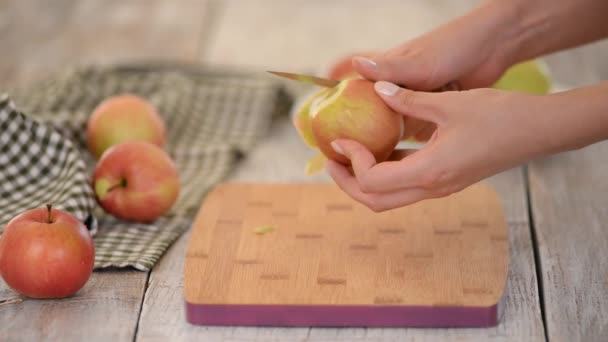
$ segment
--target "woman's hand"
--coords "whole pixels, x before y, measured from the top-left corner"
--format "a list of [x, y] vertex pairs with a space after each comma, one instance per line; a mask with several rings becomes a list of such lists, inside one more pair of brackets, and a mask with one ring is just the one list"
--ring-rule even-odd
[[[431, 91], [439, 89], [450, 83], [456, 83], [460, 89], [474, 89], [491, 85], [513, 64], [566, 48], [573, 47], [608, 36], [608, 26], [604, 24], [608, 2], [600, 0], [572, 0], [506, 1], [494, 0], [484, 2], [472, 11], [426, 34], [386, 52], [369, 57], [353, 57], [353, 69], [369, 80], [377, 81], [376, 90], [389, 106], [405, 116], [405, 136], [432, 136], [425, 147], [413, 153], [403, 153], [395, 156], [397, 160], [377, 164], [372, 154], [364, 147], [354, 141], [338, 140], [332, 144], [351, 160], [353, 173], [342, 165], [329, 161], [327, 167], [330, 175], [347, 194], [376, 211], [381, 211], [410, 204], [424, 199], [446, 196], [492, 175], [542, 155], [578, 148], [608, 138], [608, 104], [605, 100], [608, 89], [608, 83], [547, 96], [537, 96], [487, 89], [434, 93], [417, 91]], [[413, 90], [401, 88], [385, 81], [392, 82]], [[572, 18], [586, 18], [577, 21]]]
[[608, 0], [539, 0], [535, 1], [523, 0], [486, 0], [465, 15], [456, 18], [423, 35], [408, 41], [388, 51], [376, 54], [370, 58], [362, 57], [352, 57], [352, 65], [355, 71], [365, 78], [375, 81], [389, 81], [413, 90], [430, 91], [438, 89], [451, 82], [457, 83], [461, 89], [470, 89], [491, 86], [511, 65], [564, 49], [579, 46], [608, 36], [608, 26], [605, 19], [608, 8]]
[[457, 18], [423, 35], [408, 41], [390, 50], [372, 56], [352, 58], [352, 65], [355, 71], [365, 78], [375, 81], [389, 81], [412, 90], [427, 91], [436, 90], [453, 81], [462, 89], [486, 87], [494, 83], [513, 62], [511, 45], [505, 42], [511, 27], [515, 27], [517, 20], [515, 6], [501, 4], [501, 1], [486, 2], [465, 15]]
[[[346, 62], [350, 61], [354, 70], [366, 79], [377, 81], [389, 81], [413, 90], [428, 91], [440, 90], [447, 86], [452, 89], [468, 89], [489, 86], [495, 82], [511, 64], [511, 45], [502, 43], [506, 38], [504, 37], [517, 20], [515, 6], [506, 6], [500, 0], [484, 3], [466, 15], [459, 17], [436, 29], [383, 53], [368, 53], [364, 56], [350, 57], [335, 64], [331, 74], [346, 73]], [[435, 130], [435, 125], [426, 121], [410, 117], [404, 119], [404, 139], [428, 140]]]
[[404, 115], [436, 123], [437, 129], [427, 144], [420, 150], [399, 155], [396, 160], [377, 163], [372, 154], [364, 147], [356, 142], [348, 140], [337, 140], [332, 144], [337, 152], [341, 152], [350, 159], [353, 173], [346, 167], [330, 160], [327, 167], [331, 176], [342, 190], [375, 211], [381, 211], [406, 205], [425, 199], [445, 196], [462, 189], [487, 177], [520, 164], [532, 158], [556, 150], [556, 138], [551, 130], [557, 127], [552, 121], [555, 113], [547, 104], [550, 96], [536, 96], [490, 89], [482, 89], [435, 93], [410, 91], [387, 82], [377, 82], [375, 88], [377, 92], [391, 108]]

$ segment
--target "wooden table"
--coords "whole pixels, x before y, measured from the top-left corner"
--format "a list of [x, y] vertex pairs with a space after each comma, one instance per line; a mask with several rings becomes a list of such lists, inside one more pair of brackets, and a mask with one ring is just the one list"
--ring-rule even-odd
[[[552, 156], [500, 174], [488, 180], [500, 193], [509, 223], [511, 257], [504, 318], [499, 326], [487, 329], [421, 329], [196, 327], [185, 322], [182, 289], [182, 265], [188, 233], [179, 239], [150, 273], [128, 270], [95, 272], [86, 286], [72, 299], [45, 301], [25, 299], [21, 302], [10, 303], [17, 295], [0, 281], [0, 306], [0, 340], [117, 341], [184, 340], [217, 341], [398, 341], [406, 340], [606, 341], [608, 333], [608, 143], [601, 143], [579, 151]], [[0, 3], [0, 87], [7, 91], [19, 83], [32, 82], [67, 64], [122, 62], [158, 58], [244, 67], [254, 70], [278, 69], [319, 72], [334, 58], [354, 50], [385, 48], [423, 32], [471, 7], [476, 1], [372, 1], [334, 1], [314, 0], [296, 1], [114, 0], [99, 1], [89, 0], [33, 1], [5, 0]], [[325, 175], [308, 178], [301, 173], [304, 160], [313, 153], [302, 144], [286, 117], [277, 123], [270, 134], [230, 177], [231, 181], [323, 182], [331, 180]], [[607, 44], [597, 44], [547, 58], [557, 79], [570, 87], [608, 79], [608, 63], [601, 65], [598, 61], [607, 60]]]

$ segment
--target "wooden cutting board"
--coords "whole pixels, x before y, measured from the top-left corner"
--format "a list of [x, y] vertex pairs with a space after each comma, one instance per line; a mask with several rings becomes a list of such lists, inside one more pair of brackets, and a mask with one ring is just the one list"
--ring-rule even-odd
[[[380, 213], [375, 213], [351, 199], [333, 184], [221, 184], [209, 193], [195, 220], [185, 259], [184, 284], [187, 320], [191, 323], [205, 325], [330, 326], [490, 326], [498, 324], [508, 269], [508, 231], [498, 196], [491, 188], [478, 184], [445, 198], [424, 201], [407, 207]], [[272, 227], [272, 231], [262, 234], [255, 232], [259, 227]]]

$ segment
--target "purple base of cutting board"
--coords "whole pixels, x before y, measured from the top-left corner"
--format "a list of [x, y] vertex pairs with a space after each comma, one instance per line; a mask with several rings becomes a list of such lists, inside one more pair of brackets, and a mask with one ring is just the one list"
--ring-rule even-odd
[[497, 325], [498, 321], [499, 304], [489, 307], [469, 307], [447, 306], [439, 307], [417, 306], [334, 306], [312, 305], [308, 306], [300, 305], [247, 305], [193, 304], [186, 302], [186, 318], [190, 324], [203, 325], [274, 326], [332, 326], [401, 327], [487, 327]]

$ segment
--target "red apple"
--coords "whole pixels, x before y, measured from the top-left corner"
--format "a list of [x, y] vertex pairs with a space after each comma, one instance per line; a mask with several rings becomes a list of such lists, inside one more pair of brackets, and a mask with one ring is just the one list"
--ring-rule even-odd
[[0, 239], [0, 273], [7, 284], [16, 291], [33, 298], [62, 298], [70, 296], [82, 288], [89, 278], [93, 270], [94, 260], [94, 243], [84, 224], [70, 214], [64, 211], [53, 209], [48, 204], [47, 208], [38, 208], [27, 211], [13, 218], [7, 225]]
[[119, 218], [132, 221], [145, 222], [151, 222], [168, 212], [175, 202], [179, 193], [180, 185], [178, 172], [175, 164], [165, 151], [152, 143], [134, 141], [117, 144], [104, 152], [97, 164], [93, 175], [94, 188], [98, 201], [105, 211]]
[[[362, 77], [352, 68], [352, 57], [359, 56], [371, 58], [377, 54], [377, 52], [369, 51], [361, 51], [363, 52], [349, 54], [337, 60], [332, 64], [327, 72], [327, 77], [331, 79], [342, 80]], [[403, 117], [404, 123], [404, 134], [401, 140], [409, 140], [415, 142], [425, 142], [429, 140], [436, 128], [435, 124], [410, 117]]]
[[355, 140], [368, 148], [379, 162], [386, 160], [392, 152], [402, 136], [403, 124], [402, 116], [391, 109], [383, 101], [375, 92], [372, 82], [362, 79], [348, 79], [340, 82], [340, 84], [332, 88], [326, 88], [315, 94], [302, 107], [294, 119], [294, 124], [301, 136], [308, 145], [319, 150], [328, 158], [347, 165], [350, 161], [344, 156], [335, 152], [331, 146], [331, 142], [341, 138]]
[[122, 142], [131, 141], [145, 141], [155, 144], [160, 147], [164, 147], [166, 131], [164, 123], [157, 111], [148, 101], [138, 96], [129, 94], [115, 96], [108, 98], [99, 104], [94, 110], [88, 121], [87, 128], [87, 141], [90, 152], [97, 158], [101, 156], [105, 150], [114, 145]]

